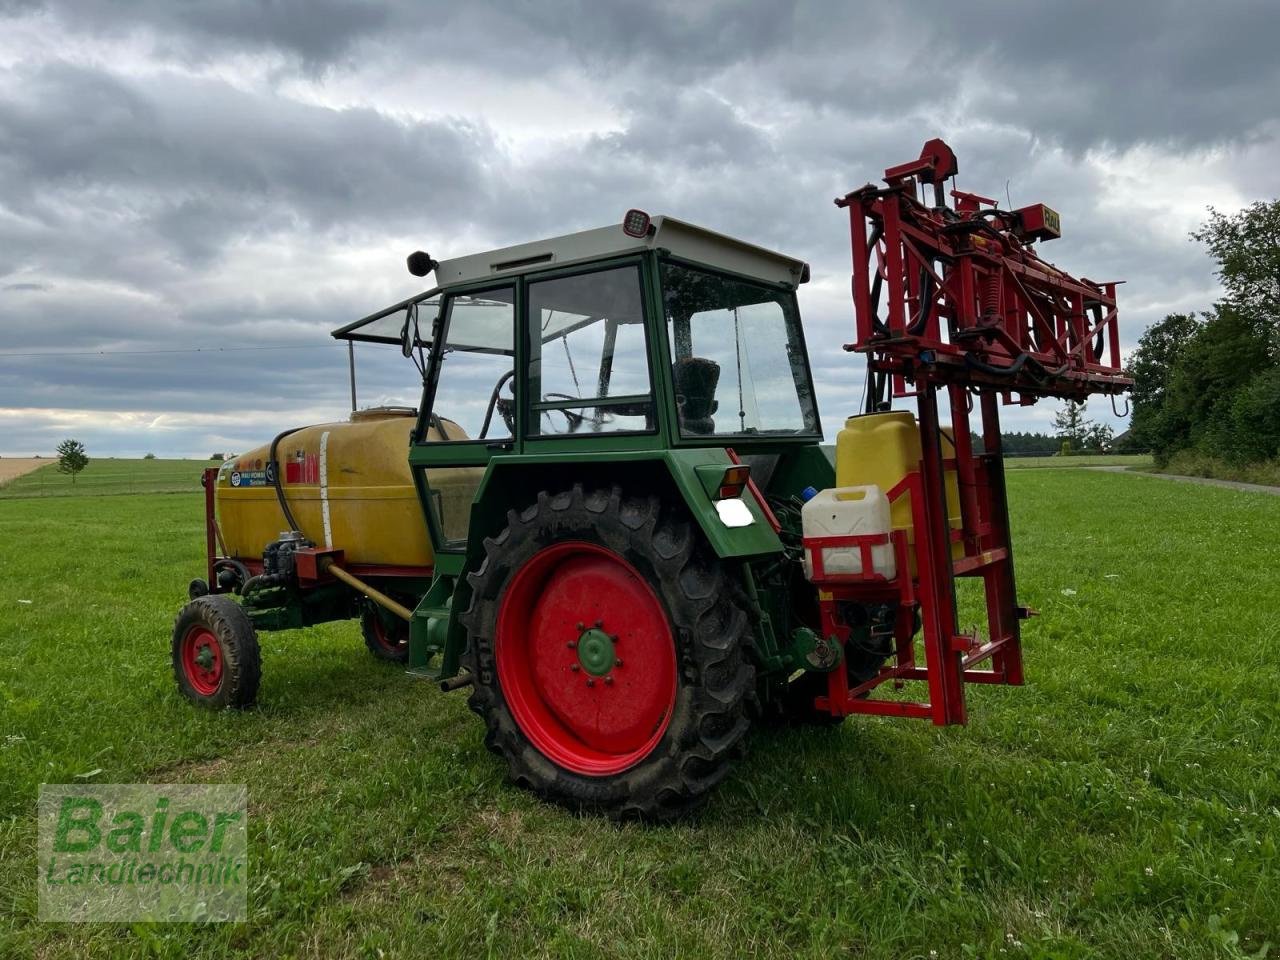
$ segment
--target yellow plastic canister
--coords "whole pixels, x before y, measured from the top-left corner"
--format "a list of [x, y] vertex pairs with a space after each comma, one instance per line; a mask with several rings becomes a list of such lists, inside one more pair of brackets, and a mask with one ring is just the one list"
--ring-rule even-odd
[[[916, 418], [909, 411], [890, 411], [849, 417], [836, 440], [836, 486], [844, 487], [874, 484], [887, 494], [908, 474], [918, 470], [921, 458], [921, 441]], [[952, 466], [944, 474], [949, 523], [952, 530], [960, 530], [962, 523], [957, 473]], [[891, 527], [908, 531], [909, 542], [914, 543], [911, 503], [905, 494], [891, 503]], [[948, 428], [941, 430], [944, 459], [955, 459], [954, 432]], [[964, 555], [963, 543], [953, 542], [951, 555], [957, 559]]]

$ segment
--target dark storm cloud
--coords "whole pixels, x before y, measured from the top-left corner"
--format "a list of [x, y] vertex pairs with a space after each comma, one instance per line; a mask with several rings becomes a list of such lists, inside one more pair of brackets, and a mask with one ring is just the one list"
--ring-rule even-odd
[[687, 2], [598, 4], [575, 0], [542, 0], [536, 3], [357, 3], [338, 0], [209, 0], [199, 4], [91, 2], [47, 4], [65, 30], [152, 33], [159, 50], [201, 60], [215, 52], [273, 50], [311, 70], [352, 69], [390, 57], [462, 64], [517, 78], [541, 75], [566, 64], [649, 91], [736, 71], [790, 99], [861, 116], [900, 116], [904, 110], [963, 110], [969, 120], [1009, 122], [1075, 151], [1099, 144], [1122, 146], [1144, 141], [1199, 145], [1241, 137], [1278, 112], [1274, 92], [1280, 84], [1280, 59], [1273, 54], [1280, 9], [1266, 0], [1207, 5], [1193, 0], [1043, 5], [986, 0], [961, 6], [923, 0], [900, 4]]
[[[380, 254], [387, 241], [449, 254], [612, 222], [630, 205], [666, 212], [811, 260], [816, 281], [801, 296], [827, 424], [852, 410], [861, 386], [860, 365], [837, 348], [853, 336], [847, 297], [847, 223], [830, 200], [917, 153], [926, 135], [945, 134], [961, 158], [960, 186], [1010, 196], [1015, 205], [1042, 200], [1063, 210], [1066, 236], [1044, 252], [1068, 269], [1100, 279], [1127, 277], [1129, 339], [1173, 302], [1207, 296], [1210, 268], [1201, 251], [1149, 209], [1134, 207], [1089, 157], [1154, 143], [1172, 160], [1149, 184], [1157, 197], [1180, 151], [1275, 139], [1280, 68], [1269, 46], [1280, 20], [1267, 4], [1095, 4], [1062, 8], [1025, 4], [720, 3], [598, 4], [552, 0], [537, 3], [152, 2], [3, 3], [0, 10], [47, 45], [0, 64], [0, 352], [301, 345], [300, 351], [0, 359], [0, 407], [222, 415], [249, 426], [211, 428], [191, 442], [196, 451], [217, 436], [240, 447], [318, 407], [340, 416], [345, 404], [344, 353], [327, 343], [327, 330], [417, 289], [399, 258]], [[485, 112], [450, 115], [462, 84], [479, 84], [469, 102], [498, 105], [538, 84], [609, 107], [586, 133], [564, 134], [550, 120], [540, 150], [526, 149]], [[413, 394], [398, 358], [369, 358], [365, 397]], [[377, 85], [430, 67], [410, 117], [382, 98]], [[1252, 154], [1235, 181], [1244, 195], [1278, 189], [1275, 168]], [[23, 429], [23, 444], [61, 428], [57, 417]], [[13, 448], [13, 423], [0, 422], [0, 453]], [[99, 428], [112, 444], [136, 423]]]
[[272, 204], [283, 216], [303, 218], [299, 226], [324, 229], [355, 216], [376, 220], [401, 219], [429, 204], [436, 215], [457, 216], [488, 191], [480, 160], [496, 153], [491, 133], [466, 120], [401, 122], [370, 108], [331, 109], [238, 90], [224, 82], [172, 75], [129, 81], [99, 70], [56, 62], [31, 70], [17, 69], [0, 100], [0, 162], [22, 190], [9, 190], [5, 201], [12, 209], [38, 217], [48, 214], [63, 190], [85, 192], [98, 188], [115, 192], [126, 212], [141, 215], [189, 243], [224, 221], [232, 231], [255, 219], [270, 223], [262, 208]]

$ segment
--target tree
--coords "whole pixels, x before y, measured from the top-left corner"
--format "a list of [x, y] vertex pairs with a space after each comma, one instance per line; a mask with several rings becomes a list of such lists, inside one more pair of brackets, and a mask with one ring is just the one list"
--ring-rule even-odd
[[1067, 400], [1064, 405], [1055, 415], [1053, 424], [1062, 453], [1088, 450], [1107, 452], [1110, 448], [1113, 432], [1111, 426], [1096, 424], [1085, 417], [1086, 403]]
[[1214, 311], [1182, 349], [1170, 375], [1161, 417], [1162, 444], [1152, 446], [1159, 458], [1192, 446], [1211, 457], [1231, 457], [1230, 416], [1236, 397], [1252, 379], [1270, 366], [1265, 336], [1250, 319], [1228, 301], [1217, 305]]
[[143, 460], [153, 460], [157, 459], [155, 453], [149, 452], [144, 455]]
[[1067, 443], [1063, 447], [1064, 453], [1069, 449], [1082, 449], [1088, 424], [1083, 415], [1085, 407], [1084, 403], [1071, 400], [1067, 400], [1064, 405], [1054, 416], [1053, 424], [1056, 438]]
[[1280, 362], [1280, 199], [1268, 202], [1258, 201], [1232, 215], [1225, 215], [1210, 206], [1208, 223], [1190, 236], [1206, 244], [1219, 265], [1218, 274], [1228, 294], [1227, 299], [1266, 336], [1272, 362]]
[[75, 483], [76, 475], [86, 467], [89, 461], [84, 444], [74, 439], [66, 439], [57, 447], [58, 463], [58, 472], [71, 475], [73, 484]]
[[1131, 436], [1127, 442], [1132, 447], [1162, 451], [1171, 445], [1174, 438], [1165, 417], [1165, 401], [1174, 369], [1183, 351], [1210, 316], [1197, 317], [1193, 314], [1170, 314], [1147, 329], [1139, 339], [1138, 345], [1129, 360], [1128, 371], [1135, 381], [1131, 394], [1132, 407]]
[[1084, 449], [1092, 450], [1103, 453], [1110, 452], [1113, 438], [1113, 430], [1111, 425], [1091, 423], [1086, 428], [1083, 440]]
[[1249, 463], [1263, 461], [1280, 455], [1280, 366], [1275, 366], [1254, 377], [1234, 398], [1231, 409], [1231, 423], [1229, 448], [1226, 452], [1227, 459], [1240, 463]]

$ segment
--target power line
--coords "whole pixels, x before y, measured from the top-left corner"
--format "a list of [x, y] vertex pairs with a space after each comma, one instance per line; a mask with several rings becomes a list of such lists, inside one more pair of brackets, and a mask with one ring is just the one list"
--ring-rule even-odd
[[283, 350], [328, 349], [338, 345], [336, 341], [334, 343], [316, 344], [229, 347], [204, 347], [181, 349], [139, 350], [46, 351], [22, 353], [0, 352], [0, 359], [17, 358], [109, 356], [181, 354]]

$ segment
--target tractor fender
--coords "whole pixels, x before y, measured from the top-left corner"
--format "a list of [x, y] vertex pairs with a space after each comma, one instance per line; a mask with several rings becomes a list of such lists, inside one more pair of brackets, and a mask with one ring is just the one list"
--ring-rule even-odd
[[507, 510], [524, 506], [537, 491], [569, 489], [577, 482], [585, 487], [618, 485], [633, 493], [653, 492], [664, 498], [679, 497], [701, 528], [710, 547], [720, 559], [748, 559], [782, 553], [782, 543], [761, 506], [748, 489], [741, 498], [752, 516], [749, 525], [728, 527], [718, 514], [713, 493], [719, 482], [708, 483], [707, 477], [733, 464], [724, 448], [694, 448], [674, 450], [621, 452], [616, 454], [593, 454], [589, 462], [575, 454], [557, 454], [534, 457], [520, 455], [499, 457], [491, 460], [475, 498], [470, 525], [468, 556], [481, 557], [483, 537], [495, 535], [505, 524]]

